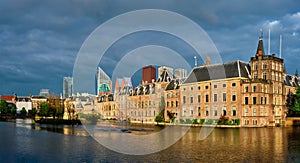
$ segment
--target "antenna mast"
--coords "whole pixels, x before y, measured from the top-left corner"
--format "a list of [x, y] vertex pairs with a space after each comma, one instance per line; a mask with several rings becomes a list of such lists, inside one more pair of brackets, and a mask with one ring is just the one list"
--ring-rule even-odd
[[268, 55], [270, 55], [270, 37], [271, 31], [269, 27], [269, 31], [268, 42]]
[[281, 58], [282, 46], [282, 35], [280, 33], [280, 41], [279, 45], [280, 43], [279, 50], [279, 58]]

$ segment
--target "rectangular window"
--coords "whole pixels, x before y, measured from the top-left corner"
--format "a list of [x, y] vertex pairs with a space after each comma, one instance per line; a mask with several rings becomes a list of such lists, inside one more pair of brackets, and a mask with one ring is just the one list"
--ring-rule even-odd
[[217, 107], [214, 107], [214, 116], [218, 116], [217, 113]]
[[253, 120], [253, 125], [257, 125], [257, 120]]
[[214, 94], [214, 102], [217, 102], [217, 94]]
[[226, 108], [227, 107], [223, 107], [222, 110], [222, 115], [225, 116], [227, 115]]
[[202, 108], [198, 107], [198, 116], [201, 116], [201, 109]]
[[199, 104], [201, 100], [201, 96], [199, 95], [198, 95], [198, 102]]
[[253, 92], [254, 92], [258, 91], [256, 90], [256, 86], [253, 86]]
[[232, 116], [236, 116], [236, 107], [234, 107], [236, 106], [232, 107]]
[[267, 101], [267, 97], [265, 97], [264, 100], [264, 104], [268, 104]]
[[260, 104], [264, 104], [264, 98], [262, 96], [261, 99]]
[[249, 90], [249, 87], [247, 85], [245, 88], [245, 89], [246, 94]]
[[193, 97], [190, 97], [190, 103], [193, 103]]
[[209, 86], [205, 86], [205, 89], [209, 89]]
[[186, 101], [186, 96], [183, 96], [183, 102], [185, 105]]
[[226, 88], [226, 84], [223, 84], [223, 88]]
[[258, 98], [254, 97], [253, 98], [253, 104], [256, 104], [257, 103], [256, 99]]
[[215, 90], [217, 87], [217, 85], [214, 85]]
[[245, 125], [249, 125], [249, 120], [245, 120]]
[[198, 90], [202, 89], [200, 88], [202, 87], [198, 86]]
[[206, 102], [209, 102], [209, 95], [207, 93], [206, 98]]
[[256, 108], [253, 108], [253, 116], [256, 116]]
[[194, 109], [190, 108], [190, 116], [193, 116], [193, 110]]
[[223, 102], [226, 102], [226, 93], [223, 93]]
[[205, 115], [208, 116], [209, 116], [209, 110], [207, 106], [205, 110], [206, 110], [206, 111]]
[[232, 94], [232, 101], [236, 101], [236, 93], [234, 91]]
[[245, 97], [245, 101], [244, 101], [247, 106], [248, 104], [248, 97]]
[[244, 116], [248, 116], [248, 108], [244, 108]]
[[185, 116], [186, 110], [185, 108], [182, 108], [182, 116]]
[[232, 87], [235, 87], [236, 85], [236, 83], [232, 83]]

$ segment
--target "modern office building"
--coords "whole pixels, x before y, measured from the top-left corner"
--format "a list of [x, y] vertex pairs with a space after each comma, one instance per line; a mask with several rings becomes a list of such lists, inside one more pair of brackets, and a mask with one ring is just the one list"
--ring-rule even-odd
[[96, 94], [99, 96], [104, 95], [102, 94], [107, 94], [111, 93], [112, 89], [112, 82], [109, 76], [99, 67], [97, 69], [97, 90]]
[[50, 90], [48, 89], [40, 89], [40, 91], [39, 95], [42, 96], [46, 97], [47, 99], [50, 95]]
[[186, 78], [187, 76], [187, 70], [182, 68], [177, 68], [176, 70], [175, 68], [174, 77], [176, 79]]
[[73, 91], [73, 78], [71, 77], [64, 77], [63, 80], [63, 98], [67, 98], [73, 96], [74, 92]]

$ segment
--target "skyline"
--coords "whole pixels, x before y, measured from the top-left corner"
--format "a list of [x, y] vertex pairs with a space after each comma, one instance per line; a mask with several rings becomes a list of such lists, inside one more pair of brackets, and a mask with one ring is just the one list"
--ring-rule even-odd
[[[300, 2], [290, 1], [281, 1], [277, 2], [269, 1], [262, 2], [258, 1], [245, 2], [235, 1], [205, 1], [177, 2], [168, 0], [163, 2], [157, 1], [148, 2], [132, 1], [116, 1], [112, 3], [108, 1], [75, 1], [71, 3], [57, 1], [45, 2], [34, 1], [20, 2], [2, 1], [0, 7], [4, 14], [0, 15], [0, 58], [1, 62], [0, 75], [0, 94], [10, 94], [14, 93], [21, 95], [38, 94], [40, 89], [47, 88], [56, 94], [62, 93], [63, 77], [72, 75], [73, 67], [78, 52], [83, 42], [93, 30], [106, 21], [120, 14], [139, 9], [162, 9], [176, 12], [194, 21], [206, 31], [216, 45], [224, 62], [236, 60], [240, 60], [248, 62], [251, 56], [255, 55], [258, 38], [260, 34], [260, 28], [264, 31], [265, 52], [268, 44], [268, 29], [271, 28], [271, 53], [279, 54], [279, 37], [282, 33], [282, 57], [285, 61], [287, 74], [294, 74], [296, 70], [300, 68], [297, 63], [300, 62], [299, 48], [300, 36], [300, 12], [298, 8]], [[107, 51], [100, 64], [104, 71], [111, 77], [114, 67], [119, 61], [119, 57], [138, 47], [153, 44], [163, 45], [179, 50], [193, 68], [194, 62], [193, 55], [195, 51], [191, 50], [187, 45], [183, 45], [182, 41], [174, 36], [163, 33], [150, 31], [144, 31], [125, 36], [113, 44]], [[199, 60], [198, 65], [204, 62]], [[184, 25], [178, 26], [184, 29]], [[97, 67], [94, 69], [96, 75]]]

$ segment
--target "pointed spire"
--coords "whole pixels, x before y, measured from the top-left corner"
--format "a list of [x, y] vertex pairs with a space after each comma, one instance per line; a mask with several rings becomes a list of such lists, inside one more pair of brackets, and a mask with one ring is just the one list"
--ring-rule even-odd
[[299, 77], [298, 69], [296, 69], [295, 76], [298, 77]]
[[266, 53], [264, 53], [263, 38], [263, 32], [261, 28], [261, 37], [260, 35], [259, 40], [256, 54], [260, 55], [264, 55]]

